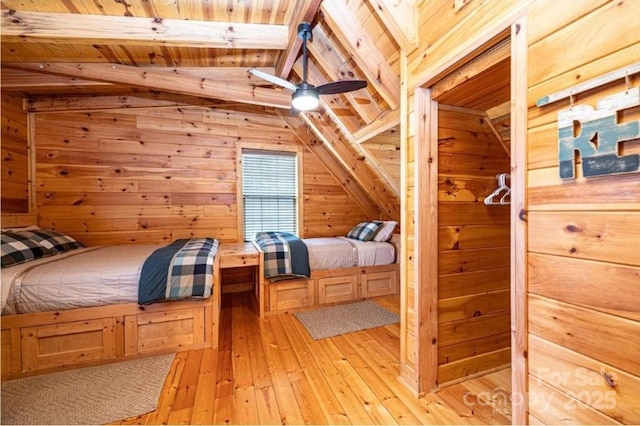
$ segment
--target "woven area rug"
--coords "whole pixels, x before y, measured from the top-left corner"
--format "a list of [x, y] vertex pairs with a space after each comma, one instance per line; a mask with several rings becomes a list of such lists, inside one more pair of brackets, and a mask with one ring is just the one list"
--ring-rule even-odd
[[304, 326], [312, 337], [316, 340], [348, 333], [387, 325], [399, 322], [399, 317], [396, 313], [391, 312], [371, 300], [354, 303], [332, 306], [309, 311], [305, 311], [294, 313], [294, 315]]
[[48, 374], [9, 381], [2, 384], [1, 393], [2, 404], [1, 413], [1, 424], [102, 424], [131, 417], [150, 412], [156, 409], [161, 390], [174, 358], [176, 354], [167, 354], [104, 365]]

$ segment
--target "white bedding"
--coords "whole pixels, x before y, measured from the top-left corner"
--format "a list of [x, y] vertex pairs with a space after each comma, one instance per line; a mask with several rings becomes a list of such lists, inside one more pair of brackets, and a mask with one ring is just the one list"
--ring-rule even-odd
[[2, 315], [26, 313], [123, 303], [137, 302], [138, 294], [138, 282], [143, 262], [159, 245], [122, 245], [117, 246], [85, 248], [7, 268], [2, 269]]
[[365, 242], [344, 237], [338, 237], [334, 238], [318, 238], [302, 239], [307, 246], [309, 254], [309, 262], [311, 271], [380, 265], [384, 265], [394, 263], [395, 259], [395, 249], [392, 244], [385, 242], [375, 242], [373, 241]]
[[[138, 283], [141, 270], [145, 260], [160, 245], [121, 245], [116, 246], [84, 248], [2, 269], [2, 315], [37, 312], [124, 303], [138, 302]], [[303, 240], [308, 248], [311, 271], [391, 264], [395, 259], [395, 250], [392, 244], [384, 242], [364, 242], [343, 237], [335, 238], [313, 238]]]

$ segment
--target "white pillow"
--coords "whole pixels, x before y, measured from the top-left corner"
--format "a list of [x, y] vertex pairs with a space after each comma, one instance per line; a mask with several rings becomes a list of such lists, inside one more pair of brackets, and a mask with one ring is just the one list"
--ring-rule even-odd
[[395, 221], [384, 221], [379, 228], [372, 241], [382, 242], [386, 242], [391, 238], [398, 223]]

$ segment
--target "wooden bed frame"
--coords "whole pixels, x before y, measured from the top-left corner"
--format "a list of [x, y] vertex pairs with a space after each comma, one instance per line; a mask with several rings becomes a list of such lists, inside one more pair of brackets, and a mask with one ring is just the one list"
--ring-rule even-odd
[[308, 279], [296, 279], [271, 282], [269, 278], [262, 278], [262, 270], [256, 291], [261, 317], [276, 314], [307, 309], [314, 306], [349, 302], [381, 296], [398, 294], [399, 290], [399, 235], [395, 234], [390, 241], [396, 248], [396, 259], [395, 263], [387, 265], [314, 271]]
[[[4, 380], [90, 365], [99, 364], [146, 356], [218, 346], [221, 295], [220, 274], [220, 255], [215, 255], [213, 293], [208, 299], [199, 300], [160, 302], [143, 306], [133, 303], [26, 314], [1, 316], [1, 379]], [[3, 227], [19, 226], [15, 224], [6, 224], [3, 215]]]

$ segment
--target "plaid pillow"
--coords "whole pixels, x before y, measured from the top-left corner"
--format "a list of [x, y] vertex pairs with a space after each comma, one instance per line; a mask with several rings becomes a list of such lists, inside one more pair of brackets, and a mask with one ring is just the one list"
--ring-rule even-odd
[[380, 226], [379, 224], [372, 222], [361, 222], [349, 231], [346, 237], [363, 241], [370, 241], [374, 237]]
[[53, 230], [46, 229], [36, 229], [38, 230], [23, 231], [17, 232], [29, 238], [44, 248], [50, 250], [52, 254], [56, 254], [84, 247], [82, 244], [71, 237]]
[[51, 255], [51, 251], [41, 246], [26, 236], [16, 232], [7, 231], [1, 233], [1, 266], [2, 268], [27, 262], [36, 259]]

